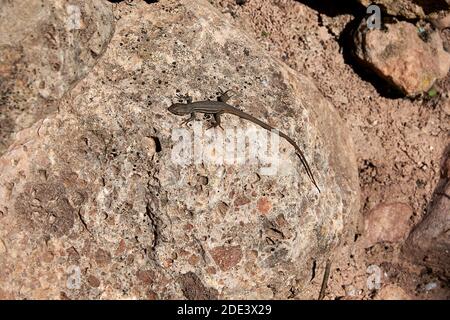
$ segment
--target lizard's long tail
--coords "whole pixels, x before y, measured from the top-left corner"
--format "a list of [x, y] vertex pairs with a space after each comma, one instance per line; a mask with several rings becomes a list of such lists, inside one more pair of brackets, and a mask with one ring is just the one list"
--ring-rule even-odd
[[296, 143], [288, 136], [282, 132], [277, 130], [269, 125], [258, 119], [248, 114], [236, 109], [232, 108], [228, 108], [225, 112], [238, 116], [242, 118], [246, 118], [251, 121], [269, 131], [276, 130], [279, 135], [285, 139], [296, 149], [296, 153], [299, 157], [302, 164], [307, 174], [311, 181], [320, 193], [321, 192], [314, 178], [313, 174], [307, 161], [303, 153]]
[[296, 143], [288, 136], [285, 134], [279, 131], [279, 135], [284, 138], [296, 149], [296, 153], [305, 169], [306, 172], [311, 181], [315, 186], [320, 194], [320, 189], [317, 184], [314, 177], [309, 165], [303, 153]]

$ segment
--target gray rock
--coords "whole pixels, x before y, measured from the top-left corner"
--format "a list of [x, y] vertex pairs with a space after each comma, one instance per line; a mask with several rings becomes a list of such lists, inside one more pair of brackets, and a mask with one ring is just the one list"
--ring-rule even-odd
[[13, 133], [31, 125], [56, 109], [58, 100], [78, 81], [85, 76], [105, 49], [113, 33], [114, 23], [111, 4], [102, 0], [91, 0], [87, 1], [75, 0], [70, 2], [30, 0], [25, 2], [19, 1], [2, 1], [0, 8], [0, 83], [0, 155], [7, 147]]
[[437, 31], [427, 30], [420, 30], [414, 25], [407, 22], [401, 22], [385, 25], [387, 30], [369, 29], [364, 19], [354, 36], [355, 46], [355, 53], [358, 59], [365, 65], [408, 96], [415, 96], [428, 91], [433, 85], [436, 80], [446, 76], [450, 67], [450, 54], [444, 50], [442, 39]]
[[[255, 40], [237, 29], [206, 1], [162, 1], [151, 5], [141, 1], [130, 7], [121, 2], [114, 11], [118, 18], [115, 33], [107, 50], [89, 74], [58, 102], [59, 111], [19, 132], [10, 147], [0, 158], [0, 237], [4, 253], [0, 257], [1, 297], [32, 298], [162, 298], [286, 298], [296, 292], [301, 297], [301, 289], [310, 282], [313, 261], [327, 257], [347, 234], [352, 234], [359, 214], [359, 183], [351, 139], [336, 111], [306, 76], [300, 75], [262, 50]], [[167, 111], [177, 92], [190, 93], [196, 100], [209, 97], [219, 87], [237, 91], [230, 102], [291, 135], [304, 150], [322, 189], [320, 195], [310, 182], [289, 144], [281, 140], [279, 172], [271, 177], [259, 174], [259, 163], [217, 165], [206, 161], [185, 166], [178, 165], [172, 156], [179, 141], [171, 136], [179, 129], [180, 119]], [[232, 116], [224, 116], [222, 122], [224, 130], [254, 128], [251, 124]], [[182, 128], [189, 138], [202, 122], [198, 121], [189, 128]], [[195, 140], [195, 145], [206, 144], [209, 138], [203, 136]], [[216, 160], [218, 152], [204, 152]], [[208, 132], [220, 133], [219, 129]]]

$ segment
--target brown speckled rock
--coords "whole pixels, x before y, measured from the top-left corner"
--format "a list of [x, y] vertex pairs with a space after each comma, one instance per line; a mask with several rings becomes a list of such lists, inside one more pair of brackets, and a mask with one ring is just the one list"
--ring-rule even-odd
[[[121, 2], [114, 11], [118, 19], [115, 33], [107, 50], [89, 74], [74, 87], [58, 104], [59, 111], [19, 132], [10, 147], [0, 158], [0, 237], [4, 252], [0, 257], [1, 297], [74, 299], [87, 298], [189, 299], [222, 298], [302, 298], [302, 291], [310, 282], [314, 261], [327, 258], [347, 233], [352, 235], [359, 212], [359, 184], [351, 140], [337, 113], [308, 77], [298, 74], [263, 51], [255, 40], [237, 29], [206, 1], [167, 1], [149, 5], [141, 0], [131, 7]], [[175, 163], [173, 154], [179, 140], [172, 138], [182, 119], [166, 111], [178, 92], [190, 93], [195, 100], [207, 98], [216, 92], [218, 87], [233, 89], [237, 93], [229, 102], [282, 130], [288, 132], [304, 151], [322, 190], [319, 194], [307, 177], [293, 150], [286, 141], [280, 140], [280, 167], [275, 175], [261, 175], [259, 162], [224, 164], [202, 161], [184, 166]], [[222, 123], [224, 130], [254, 128], [252, 124], [232, 116], [223, 116]], [[190, 135], [196, 130], [205, 130], [199, 120], [183, 131]], [[207, 142], [209, 138], [204, 135], [195, 140], [196, 145]], [[219, 153], [209, 148], [209, 156], [215, 157]]]
[[54, 102], [59, 99], [78, 81], [86, 75], [106, 48], [114, 29], [114, 19], [111, 4], [104, 0], [74, 0], [69, 2], [53, 0], [30, 0], [28, 1], [2, 1], [0, 8], [0, 135], [0, 155], [6, 149], [13, 133], [31, 125], [39, 119], [57, 109], [58, 105]]
[[377, 29], [369, 30], [365, 20], [363, 20], [354, 36], [356, 56], [363, 64], [374, 71], [382, 78], [393, 85], [400, 91], [409, 96], [415, 96], [428, 91], [433, 85], [436, 80], [446, 76], [450, 68], [450, 53], [444, 50], [443, 43], [439, 33], [430, 29], [422, 30], [408, 22], [401, 22], [385, 25], [386, 29]]

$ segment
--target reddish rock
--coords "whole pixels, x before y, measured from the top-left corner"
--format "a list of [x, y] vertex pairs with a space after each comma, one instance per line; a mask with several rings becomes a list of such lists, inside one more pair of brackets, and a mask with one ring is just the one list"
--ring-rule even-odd
[[421, 30], [416, 26], [408, 22], [401, 22], [385, 25], [387, 29], [367, 29], [367, 22], [363, 20], [355, 36], [355, 52], [360, 61], [375, 72], [382, 78], [396, 87], [405, 94], [409, 96], [415, 96], [430, 90], [436, 80], [445, 77], [450, 67], [450, 54], [444, 49], [442, 40], [439, 33], [430, 29]]
[[271, 210], [272, 206], [271, 202], [265, 197], [263, 197], [259, 199], [257, 203], [257, 208], [260, 213], [265, 215], [266, 214]]
[[146, 285], [151, 285], [155, 276], [153, 271], [149, 270], [139, 270], [136, 275], [138, 279], [144, 283]]
[[233, 246], [229, 247], [221, 246], [210, 250], [210, 253], [216, 263], [222, 271], [228, 271], [237, 264], [238, 264], [242, 257], [242, 251], [240, 246]]
[[365, 247], [369, 247], [380, 242], [398, 242], [404, 240], [407, 236], [410, 229], [410, 218], [413, 212], [409, 205], [402, 203], [392, 203], [388, 204], [379, 204], [367, 213], [364, 218], [364, 239]]

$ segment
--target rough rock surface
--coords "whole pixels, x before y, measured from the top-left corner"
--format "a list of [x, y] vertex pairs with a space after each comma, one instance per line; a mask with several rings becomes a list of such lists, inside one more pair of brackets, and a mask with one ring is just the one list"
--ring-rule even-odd
[[[343, 45], [342, 40], [359, 15], [352, 0], [344, 3], [350, 5], [345, 8], [342, 1], [278, 1], [252, 0], [241, 6], [236, 5], [234, 0], [214, 0], [214, 5], [241, 25], [248, 25], [248, 29], [261, 45], [298, 72], [310, 75], [322, 92], [333, 104], [350, 129], [355, 144], [360, 176], [362, 212], [366, 213], [380, 203], [403, 202], [413, 208], [412, 224], [417, 224], [422, 218], [426, 207], [439, 180], [440, 163], [445, 146], [450, 142], [449, 104], [445, 104], [450, 88], [450, 74], [435, 84], [439, 94], [430, 99], [426, 96], [418, 99], [392, 99], [374, 78], [366, 76], [347, 59], [345, 52], [350, 47]], [[381, 272], [391, 276], [382, 283], [395, 283], [416, 299], [449, 299], [448, 283], [436, 275], [428, 273], [429, 268], [407, 262], [400, 254], [401, 243], [389, 243], [375, 246], [369, 250], [362, 247], [362, 235], [355, 242], [351, 241], [336, 252], [333, 263], [325, 299], [348, 299], [350, 293], [352, 299], [373, 299], [373, 292], [367, 285], [367, 267], [373, 264], [380, 266]], [[438, 282], [438, 288], [427, 292], [420, 289], [430, 282]], [[314, 280], [320, 286], [323, 264], [319, 263]], [[450, 43], [450, 29], [442, 31], [441, 36], [446, 44]], [[317, 298], [316, 291], [312, 290], [311, 298]], [[324, 36], [328, 29], [328, 41]]]
[[372, 246], [377, 243], [384, 242], [399, 242], [405, 240], [411, 228], [410, 219], [413, 213], [412, 209], [409, 205], [402, 203], [395, 203], [385, 204], [384, 203], [378, 205], [364, 215], [364, 236], [365, 246], [368, 247]]
[[384, 79], [391, 83], [408, 96], [415, 96], [429, 90], [433, 85], [436, 80], [446, 76], [450, 67], [450, 53], [444, 50], [442, 40], [438, 32], [427, 30], [420, 31], [415, 25], [407, 22], [400, 22], [393, 24], [385, 24], [387, 30], [381, 30], [375, 29], [369, 30], [365, 20], [363, 20], [354, 36], [355, 46], [355, 54], [359, 60], [373, 70]]
[[450, 146], [449, 146], [444, 157], [442, 168], [442, 178], [437, 187], [432, 201], [428, 209], [428, 213], [423, 220], [416, 226], [407, 239], [405, 246], [405, 252], [416, 262], [434, 269], [439, 272], [445, 274], [450, 278]]
[[386, 285], [378, 291], [375, 297], [376, 300], [410, 300], [413, 298], [405, 292], [402, 288], [396, 285]]
[[383, 7], [384, 11], [391, 15], [403, 17], [409, 19], [423, 19], [429, 14], [449, 9], [449, 0], [381, 0], [359, 0], [360, 3], [366, 7], [372, 4], [376, 4]]
[[[337, 114], [308, 78], [298, 74], [260, 49], [256, 41], [236, 29], [205, 1], [164, 1], [150, 5], [140, 1], [133, 6], [119, 5], [115, 13], [118, 19], [115, 33], [107, 50], [90, 73], [58, 104], [59, 112], [19, 132], [14, 142], [0, 159], [0, 239], [2, 254], [0, 258], [1, 298], [190, 298], [302, 298], [302, 288], [312, 279], [314, 261], [328, 256], [347, 232], [352, 232], [359, 210], [359, 186], [351, 141]], [[174, 163], [171, 153], [177, 141], [172, 139], [173, 129], [179, 128], [180, 118], [168, 113], [167, 108], [178, 91], [192, 94], [195, 99], [206, 98], [220, 87], [233, 88], [238, 94], [229, 102], [240, 106], [250, 113], [291, 134], [304, 150], [322, 189], [319, 195], [307, 178], [289, 144], [280, 140], [282, 168], [277, 176], [258, 175], [259, 165], [217, 165], [205, 162], [184, 167]], [[248, 123], [231, 116], [224, 116], [222, 125], [226, 129], [252, 127]], [[196, 122], [186, 132], [191, 133], [201, 122]], [[205, 143], [209, 139], [204, 136], [198, 141]]]
[[428, 19], [433, 26], [438, 29], [442, 30], [450, 27], [450, 10], [446, 10], [448, 11], [442, 11], [431, 14]]
[[31, 0], [29, 1], [2, 1], [0, 7], [0, 128], [0, 154], [3, 153], [9, 143], [13, 133], [32, 124], [57, 108], [54, 101], [60, 99], [77, 81], [85, 76], [105, 49], [113, 33], [114, 23], [111, 5], [103, 0], [75, 0], [70, 2], [53, 0], [46, 1]]

